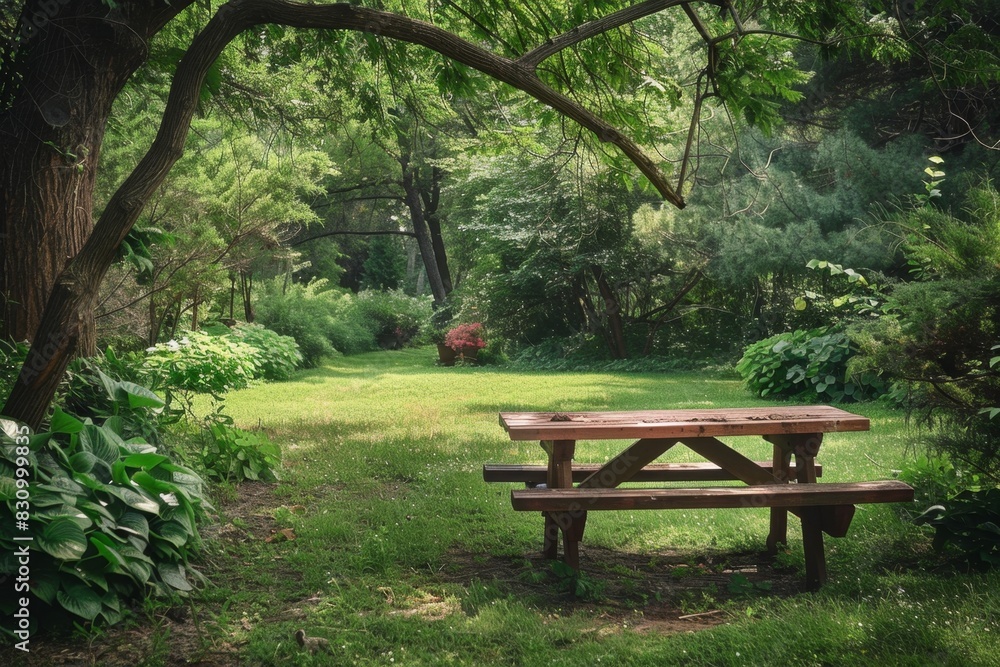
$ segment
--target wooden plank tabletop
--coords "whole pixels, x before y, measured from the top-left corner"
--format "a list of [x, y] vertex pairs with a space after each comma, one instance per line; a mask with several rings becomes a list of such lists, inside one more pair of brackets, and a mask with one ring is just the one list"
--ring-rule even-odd
[[518, 412], [500, 413], [500, 423], [507, 431], [512, 440], [566, 440], [698, 437], [791, 434], [869, 430], [870, 419], [829, 406], [774, 406], [775, 407], [604, 412]]

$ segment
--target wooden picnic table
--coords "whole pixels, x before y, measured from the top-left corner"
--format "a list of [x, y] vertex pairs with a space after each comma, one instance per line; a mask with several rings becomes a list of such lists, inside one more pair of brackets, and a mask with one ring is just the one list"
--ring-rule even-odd
[[[818, 589], [827, 578], [822, 532], [838, 537], [846, 535], [856, 503], [912, 500], [912, 489], [899, 481], [816, 485], [819, 469], [815, 461], [825, 433], [869, 430], [869, 419], [829, 406], [784, 406], [757, 408], [596, 412], [501, 412], [500, 422], [513, 441], [539, 441], [547, 456], [544, 485], [512, 492], [514, 509], [543, 511], [545, 522], [543, 555], [556, 559], [561, 534], [564, 560], [574, 568], [579, 568], [579, 546], [589, 510], [748, 507], [770, 507], [770, 523], [767, 547], [773, 554], [787, 539], [787, 516], [790, 511], [801, 518], [805, 553], [807, 588]], [[600, 466], [573, 465], [577, 442], [620, 439], [636, 441]], [[621, 483], [646, 480], [691, 481], [707, 479], [736, 479], [749, 487], [701, 487], [697, 488], [619, 489]], [[772, 444], [772, 461], [756, 462], [739, 453], [736, 444], [726, 444], [719, 437], [756, 436]], [[535, 466], [486, 466], [483, 475], [489, 481], [512, 481], [519, 478], [531, 485], [541, 471]], [[658, 457], [677, 444], [686, 446], [708, 462], [701, 464], [653, 464]]]

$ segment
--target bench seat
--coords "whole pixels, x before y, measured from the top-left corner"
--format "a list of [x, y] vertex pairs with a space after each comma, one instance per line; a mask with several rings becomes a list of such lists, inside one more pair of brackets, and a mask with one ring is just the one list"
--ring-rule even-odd
[[[660, 463], [648, 465], [636, 473], [628, 482], [659, 482], [714, 481], [737, 480], [734, 475], [712, 463]], [[483, 466], [483, 479], [488, 482], [522, 482], [532, 486], [545, 483], [547, 478], [547, 465], [487, 464]], [[572, 471], [573, 483], [579, 483], [600, 469], [602, 464], [586, 464], [573, 462]], [[755, 462], [769, 473], [773, 473], [773, 465], [771, 461]], [[793, 480], [796, 475], [796, 468], [793, 462], [789, 470], [789, 475]], [[817, 463], [815, 467], [817, 477], [822, 476], [822, 466]]]
[[595, 510], [684, 509], [759, 507], [794, 508], [798, 507], [848, 505], [868, 503], [904, 502], [913, 501], [913, 489], [907, 484], [897, 481], [876, 481], [872, 482], [809, 484], [781, 484], [738, 487], [674, 488], [664, 489], [577, 489], [532, 489], [514, 490], [510, 493], [514, 510], [553, 512], [582, 512]]

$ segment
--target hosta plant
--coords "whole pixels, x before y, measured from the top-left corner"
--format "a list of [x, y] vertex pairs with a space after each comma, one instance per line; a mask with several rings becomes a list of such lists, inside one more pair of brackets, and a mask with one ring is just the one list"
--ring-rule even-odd
[[246, 387], [255, 377], [257, 369], [255, 361], [258, 355], [252, 345], [223, 336], [214, 336], [201, 332], [188, 332], [181, 338], [156, 345], [147, 350], [145, 366], [149, 373], [164, 386], [205, 393], [220, 394], [230, 390]]
[[848, 335], [842, 332], [814, 329], [783, 333], [750, 345], [735, 367], [750, 390], [763, 397], [793, 397], [805, 400], [843, 401], [862, 400], [876, 397], [885, 392], [886, 385], [878, 375], [868, 372], [849, 374], [847, 364], [854, 352]]
[[[173, 596], [191, 591], [201, 578], [189, 563], [202, 547], [197, 525], [209, 506], [202, 479], [193, 471], [176, 463], [140, 438], [122, 439], [119, 418], [113, 416], [100, 425], [74, 417], [56, 408], [47, 431], [31, 434], [27, 427], [6, 419], [0, 420], [3, 430], [0, 443], [0, 576], [13, 580], [24, 566], [31, 572], [20, 594], [0, 596], [0, 613], [9, 620], [22, 595], [30, 599], [31, 624], [82, 621], [112, 624], [123, 618], [129, 600], [150, 594]], [[28, 557], [14, 555], [27, 545]]]

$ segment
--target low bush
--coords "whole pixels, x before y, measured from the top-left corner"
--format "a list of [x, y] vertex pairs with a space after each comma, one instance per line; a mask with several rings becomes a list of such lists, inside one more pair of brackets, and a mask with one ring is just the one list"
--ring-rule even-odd
[[354, 296], [354, 306], [355, 316], [360, 325], [369, 330], [381, 348], [399, 348], [411, 342], [420, 332], [422, 324], [431, 318], [431, 299], [408, 296], [400, 290], [384, 291], [365, 290]]
[[853, 401], [875, 398], [886, 392], [886, 384], [877, 374], [869, 372], [848, 374], [848, 362], [854, 352], [847, 333], [815, 329], [783, 333], [750, 345], [735, 367], [750, 390], [761, 397], [793, 397], [804, 400]]
[[299, 345], [307, 367], [316, 367], [324, 357], [338, 352], [349, 355], [384, 348], [397, 348], [408, 344], [418, 336], [422, 324], [430, 319], [431, 299], [409, 296], [399, 290], [385, 291], [366, 290], [356, 295], [331, 288], [326, 280], [317, 280], [306, 284], [292, 284], [287, 286], [274, 282], [266, 284], [257, 300], [257, 321], [275, 331], [294, 338]]
[[966, 472], [960, 468], [954, 466], [947, 456], [922, 455], [905, 465], [899, 473], [898, 478], [914, 488], [914, 505], [920, 513], [933, 505], [943, 503], [967, 490], [980, 490], [980, 475]]
[[250, 345], [254, 351], [255, 374], [257, 378], [274, 381], [288, 379], [293, 371], [303, 364], [303, 358], [297, 343], [293, 337], [279, 334], [258, 324], [242, 323], [232, 329], [228, 336], [233, 339]]
[[210, 425], [207, 433], [203, 435], [204, 443], [200, 452], [200, 461], [206, 476], [230, 483], [237, 483], [247, 480], [273, 482], [278, 481], [278, 470], [281, 464], [281, 450], [262, 432], [251, 432], [223, 423], [217, 422]]
[[947, 553], [973, 570], [983, 570], [1000, 566], [1000, 488], [991, 488], [977, 491], [967, 490], [941, 504], [930, 507], [920, 516], [915, 519], [915, 523], [935, 527], [934, 545], [935, 549]]
[[[150, 591], [170, 597], [190, 591], [201, 578], [188, 562], [202, 548], [197, 526], [209, 505], [202, 480], [193, 470], [177, 464], [151, 445], [136, 438], [123, 440], [116, 417], [97, 425], [91, 419], [80, 420], [56, 408], [47, 432], [32, 434], [26, 426], [4, 419], [0, 450], [0, 574], [13, 579], [19, 568], [16, 550], [27, 542], [14, 540], [30, 537], [30, 604], [32, 624], [80, 621], [117, 622], [126, 613], [128, 600], [142, 597]], [[17, 598], [9, 595], [0, 597], [0, 609], [7, 620], [12, 618]], [[19, 469], [30, 471], [27, 478], [17, 473]]]
[[143, 360], [140, 354], [131, 354], [121, 358], [116, 355], [113, 349], [109, 348], [103, 355], [88, 359], [76, 359], [70, 365], [60, 400], [65, 411], [80, 419], [91, 419], [100, 423], [112, 418], [118, 421], [117, 431], [126, 439], [137, 437], [158, 446], [161, 442], [161, 427], [176, 422], [180, 416], [177, 412], [168, 409], [165, 401], [153, 391], [143, 384], [147, 376], [142, 366]]
[[330, 334], [336, 320], [338, 294], [331, 290], [326, 280], [320, 279], [307, 284], [293, 283], [286, 287], [277, 281], [271, 281], [264, 284], [258, 295], [256, 305], [257, 322], [280, 334], [294, 338], [300, 349], [305, 367], [310, 368], [318, 366], [322, 359], [335, 353]]
[[255, 377], [257, 370], [256, 362], [257, 352], [251, 345], [225, 336], [214, 336], [201, 332], [187, 332], [178, 340], [171, 340], [148, 349], [144, 365], [152, 377], [169, 390], [176, 389], [215, 394], [246, 387]]

